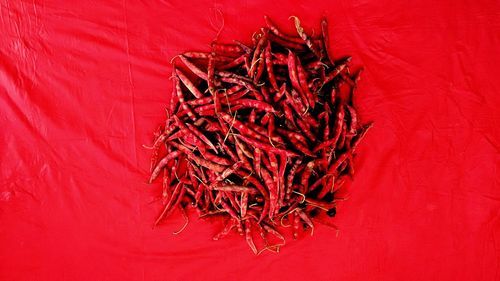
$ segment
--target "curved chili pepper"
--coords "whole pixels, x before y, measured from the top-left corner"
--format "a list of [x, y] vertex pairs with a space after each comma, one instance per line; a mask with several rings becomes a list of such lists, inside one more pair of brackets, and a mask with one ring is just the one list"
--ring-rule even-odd
[[186, 57], [186, 56], [182, 55], [177, 56], [180, 58], [183, 63], [187, 66], [189, 70], [199, 77], [206, 81], [208, 79], [207, 77], [207, 73], [204, 72], [193, 63]]

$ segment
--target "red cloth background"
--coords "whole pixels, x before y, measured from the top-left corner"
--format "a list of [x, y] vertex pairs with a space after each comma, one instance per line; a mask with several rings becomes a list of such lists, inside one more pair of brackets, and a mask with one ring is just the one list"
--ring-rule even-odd
[[[500, 280], [500, 131], [500, 1], [283, 1], [139, 1], [22, 1], [0, 0], [0, 268], [0, 280], [481, 280]], [[366, 67], [355, 102], [364, 121], [374, 121], [375, 125], [360, 147], [356, 165], [357, 173], [350, 192], [350, 199], [339, 208], [335, 222], [341, 230], [338, 238], [330, 228], [318, 226], [314, 236], [288, 242], [279, 255], [268, 253], [255, 257], [237, 234], [216, 243], [210, 239], [222, 225], [202, 222], [191, 216], [191, 222], [181, 235], [171, 235], [184, 224], [181, 215], [173, 217], [163, 226], [152, 231], [151, 225], [161, 206], [150, 202], [158, 192], [160, 184], [147, 185], [150, 152], [141, 146], [152, 142], [152, 133], [163, 120], [171, 89], [169, 60], [177, 53], [206, 48], [217, 32], [210, 24], [214, 7], [224, 13], [225, 25], [220, 38], [227, 41], [237, 39], [248, 42], [252, 33], [264, 24], [263, 15], [267, 14], [288, 32], [294, 31], [289, 15], [298, 15], [308, 31], [318, 31], [320, 17], [325, 14], [330, 22], [331, 49], [336, 56], [351, 54], [355, 65]]]

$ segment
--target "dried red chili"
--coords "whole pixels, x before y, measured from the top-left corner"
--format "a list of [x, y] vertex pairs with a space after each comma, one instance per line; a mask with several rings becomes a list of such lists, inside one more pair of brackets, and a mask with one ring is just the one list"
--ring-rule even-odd
[[[372, 124], [362, 124], [352, 98], [359, 81], [361, 70], [352, 76], [349, 72], [350, 57], [335, 60], [329, 52], [327, 22], [322, 18], [320, 36], [316, 38], [307, 34], [297, 18], [292, 17], [298, 35], [289, 35], [282, 32], [266, 17], [266, 27], [252, 37], [253, 45], [249, 46], [237, 41], [229, 44], [217, 42], [212, 43], [210, 52], [188, 52], [178, 56], [188, 73], [173, 68], [173, 92], [167, 120], [156, 135], [152, 150], [150, 183], [163, 173], [161, 197], [164, 205], [155, 226], [177, 210], [183, 211], [190, 202], [200, 217], [211, 216], [225, 219], [224, 229], [213, 237], [220, 240], [234, 229], [243, 236], [254, 253], [260, 253], [264, 250], [277, 251], [285, 242], [285, 237], [279, 232], [285, 220], [292, 226], [293, 237], [297, 239], [302, 225], [313, 230], [315, 221], [332, 225], [324, 219], [318, 219], [314, 216], [320, 212], [331, 218], [337, 213], [337, 191], [354, 172], [353, 164], [355, 150]], [[341, 86], [350, 88], [349, 97], [342, 97], [336, 93]], [[266, 246], [259, 251], [254, 240], [258, 233]], [[268, 234], [283, 242], [273, 245], [267, 239]], [[189, 80], [193, 75], [202, 79]]]

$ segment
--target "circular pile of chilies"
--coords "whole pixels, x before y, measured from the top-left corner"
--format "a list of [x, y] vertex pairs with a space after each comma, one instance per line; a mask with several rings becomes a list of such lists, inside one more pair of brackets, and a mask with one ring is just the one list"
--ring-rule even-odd
[[[293, 17], [298, 36], [285, 35], [266, 17], [266, 27], [254, 34], [252, 47], [237, 41], [233, 44], [212, 43], [210, 52], [188, 52], [174, 58], [182, 63], [184, 71], [173, 65], [173, 94], [165, 126], [160, 129], [153, 147], [151, 182], [163, 175], [162, 209], [155, 226], [178, 209], [187, 218], [184, 208], [189, 205], [194, 206], [200, 217], [220, 217], [226, 220], [224, 229], [213, 238], [217, 240], [227, 235], [234, 229], [242, 235], [254, 253], [264, 250], [279, 251], [279, 246], [286, 244], [282, 231], [289, 226], [295, 239], [300, 229], [313, 228], [315, 222], [330, 224], [327, 219], [336, 215], [336, 203], [342, 199], [335, 196], [340, 187], [353, 173], [353, 157], [356, 147], [371, 125], [360, 125], [352, 101], [352, 93], [356, 87], [360, 72], [350, 75], [348, 65], [350, 57], [333, 60], [328, 53], [327, 21], [322, 19], [319, 39], [305, 33], [297, 17]], [[348, 87], [348, 96], [339, 95], [339, 87]], [[260, 236], [261, 247], [257, 247], [255, 238]]]

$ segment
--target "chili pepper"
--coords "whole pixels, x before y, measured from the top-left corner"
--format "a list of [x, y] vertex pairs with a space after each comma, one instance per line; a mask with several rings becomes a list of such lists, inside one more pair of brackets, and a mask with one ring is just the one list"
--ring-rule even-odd
[[269, 92], [266, 87], [261, 87], [260, 90], [262, 91], [260, 91], [266, 102], [270, 102], [271, 98], [270, 100], [270, 96]]
[[254, 131], [235, 118], [231, 117], [229, 114], [225, 113], [220, 113], [221, 118], [230, 125], [235, 128], [241, 133], [249, 136], [256, 139], [262, 140], [266, 140], [265, 138]]
[[301, 181], [301, 193], [306, 193], [307, 189], [308, 189], [309, 185], [308, 183], [310, 178], [313, 171], [314, 165], [314, 161], [310, 161], [306, 166], [303, 173], [302, 172]]
[[290, 141], [295, 148], [304, 154], [308, 156], [315, 157], [315, 154], [305, 145], [301, 142], [294, 138], [291, 138]]
[[[201, 141], [206, 141], [211, 144], [209, 144], [215, 151], [216, 149], [206, 137], [204, 137], [202, 133], [197, 130], [193, 127], [191, 127], [195, 130], [190, 130], [187, 125], [176, 116], [174, 115], [173, 117], [175, 121], [175, 125], [176, 123], [180, 130], [180, 132], [184, 134], [184, 137], [191, 135]], [[171, 138], [169, 138], [168, 141], [171, 141]]]
[[355, 139], [353, 139], [353, 142], [351, 146], [351, 150], [354, 152], [357, 147], [362, 139], [363, 139], [368, 131], [373, 125], [373, 123], [369, 123], [361, 128], [361, 132], [359, 133]]
[[[247, 210], [248, 206], [248, 192], [243, 192], [242, 194], [241, 192], [240, 202], [241, 200], [240, 207], [240, 212], [242, 218], [246, 217]], [[257, 219], [258, 221], [258, 218]]]
[[302, 211], [298, 209], [296, 211], [297, 213], [300, 217], [311, 229], [311, 235], [313, 235], [314, 229], [314, 225], [310, 218]]
[[[173, 84], [172, 88], [172, 92], [170, 102], [170, 106], [169, 108], [171, 113], [175, 112], [179, 104], [179, 100], [177, 94], [176, 81], [177, 83], [176, 79], [173, 79], [172, 79]], [[173, 78], [173, 76], [171, 77]]]
[[180, 181], [176, 186], [169, 201], [164, 208], [162, 212], [157, 219], [154, 224], [155, 226], [159, 224], [159, 222], [167, 216], [169, 210], [174, 208], [177, 202], [179, 202], [182, 197], [181, 196], [185, 191], [186, 190], [182, 188], [182, 184]]
[[333, 60], [331, 59], [332, 57], [329, 51], [329, 38], [328, 27], [328, 23], [326, 18], [322, 18], [321, 22], [322, 40], [323, 45], [322, 47], [325, 53], [325, 55], [328, 60], [331, 64], [333, 64]]
[[186, 125], [192, 133], [206, 144], [213, 150], [217, 153], [217, 150], [214, 144], [200, 131], [194, 126], [188, 123]]
[[179, 102], [184, 110], [186, 110], [188, 117], [194, 121], [196, 121], [196, 117], [194, 113], [187, 103], [185, 102], [184, 95], [183, 95], [181, 87], [180, 88], [179, 78], [175, 77], [173, 77], [176, 87], [176, 91]]
[[299, 116], [301, 116], [307, 113], [307, 108], [303, 103], [302, 99], [300, 97], [299, 93], [293, 89], [292, 89], [290, 93], [287, 90], [285, 93], [288, 102]]
[[293, 157], [298, 156], [296, 153], [287, 150], [274, 147], [271, 145], [264, 143], [262, 143], [253, 139], [251, 139], [240, 134], [239, 138], [240, 138], [247, 143], [261, 149], [265, 150], [279, 154], [283, 154], [289, 157]]
[[154, 143], [152, 147], [152, 156], [150, 170], [152, 173], [154, 166], [155, 168], [159, 155], [159, 151], [167, 136], [166, 134], [162, 134], [158, 136]]
[[158, 176], [161, 172], [164, 167], [166, 166], [169, 161], [174, 159], [180, 156], [183, 153], [180, 151], [176, 151], [172, 153], [171, 153], [163, 158], [157, 165], [153, 171], [150, 178], [149, 183], [153, 182]]
[[242, 47], [236, 44], [224, 44], [213, 42], [211, 45], [212, 50], [213, 52], [222, 53], [239, 53], [243, 52], [243, 51]]
[[208, 160], [201, 158], [197, 156], [192, 152], [188, 149], [174, 142], [171, 142], [171, 144], [188, 155], [188, 157], [194, 161], [199, 165], [200, 165], [209, 169], [220, 173], [225, 170], [225, 166], [220, 164], [214, 163]]
[[245, 60], [245, 57], [248, 57], [248, 54], [243, 54], [234, 60], [222, 66], [218, 67], [218, 69], [222, 70], [226, 70], [237, 67], [238, 66], [244, 64]]
[[356, 131], [358, 127], [357, 115], [355, 109], [352, 107], [346, 104], [346, 107], [350, 117], [350, 120], [349, 133], [354, 134], [356, 134]]
[[322, 200], [326, 195], [327, 193], [332, 192], [333, 192], [335, 184], [335, 180], [336, 180], [335, 176], [331, 175], [325, 175], [322, 179], [322, 188], [316, 197], [318, 200]]
[[256, 110], [254, 109], [253, 108], [249, 116], [249, 119], [248, 119], [250, 123], [255, 123], [256, 121]]
[[284, 82], [281, 87], [279, 89], [276, 95], [273, 97], [273, 101], [276, 103], [278, 103], [280, 100], [285, 94], [286, 89], [286, 85]]
[[233, 192], [251, 194], [257, 194], [260, 192], [256, 189], [251, 187], [246, 186], [230, 185], [225, 185], [221, 186], [214, 186], [210, 188], [213, 190], [215, 190], [227, 192]]
[[185, 56], [184, 55], [180, 55], [178, 56], [184, 64], [185, 65], [187, 66], [190, 71], [199, 77], [206, 81], [208, 79], [207, 77], [207, 73], [204, 72], [193, 63]]
[[218, 240], [223, 238], [226, 237], [237, 224], [234, 219], [230, 218], [225, 225], [224, 229], [213, 237], [213, 240]]
[[294, 210], [294, 211], [289, 214], [290, 215], [292, 216], [293, 222], [293, 238], [296, 239], [298, 238], [298, 233], [300, 222], [300, 218], [297, 213], [297, 209]]
[[269, 163], [270, 161], [268, 168], [272, 175], [275, 183], [278, 183], [279, 172], [278, 169], [278, 160], [275, 154], [273, 153], [268, 153]]
[[294, 139], [300, 142], [305, 145], [307, 145], [307, 141], [305, 137], [301, 134], [296, 132], [280, 128], [276, 128], [276, 131], [281, 135], [285, 136], [290, 140]]
[[252, 250], [254, 254], [257, 254], [258, 252], [254, 243], [253, 240], [251, 233], [251, 224], [249, 220], [245, 220], [244, 222], [245, 226], [245, 234], [247, 243]]
[[299, 44], [303, 44], [303, 40], [302, 39], [298, 37], [294, 37], [289, 35], [287, 35], [281, 32], [267, 16], [264, 16], [265, 21], [267, 26], [272, 33], [277, 36], [285, 40], [295, 43]]
[[[237, 213], [238, 215], [238, 211], [240, 208], [239, 203], [237, 202], [235, 198], [231, 192], [222, 192], [224, 196], [224, 198], [227, 198], [229, 202], [231, 207], [232, 207], [236, 214]], [[241, 215], [239, 215], [237, 216], [241, 218]]]
[[[337, 205], [337, 200], [334, 199], [332, 202], [326, 202], [310, 198], [305, 198], [306, 202], [315, 206], [317, 206], [326, 209], [331, 210], [331, 209], [335, 210], [335, 208]], [[329, 212], [332, 213], [334, 212]]]
[[[267, 130], [266, 128], [265, 128], [256, 124], [249, 124], [249, 128], [250, 128], [259, 134], [267, 138], [266, 139], [268, 142], [270, 137], [271, 141], [270, 143], [274, 144], [272, 145], [274, 146], [279, 146], [284, 143], [284, 141], [282, 137], [274, 134], [270, 136], [269, 135], [269, 128]], [[269, 126], [269, 120], [268, 120], [267, 124], [265, 124]], [[271, 128], [272, 131], [274, 131], [274, 128]]]
[[318, 50], [317, 46], [313, 43], [311, 39], [305, 32], [302, 27], [298, 18], [294, 16], [293, 16], [289, 18], [291, 18], [294, 20], [296, 29], [298, 34], [303, 39], [307, 46], [320, 60], [322, 59], [322, 55], [320, 51]]
[[324, 118], [325, 124], [323, 132], [323, 140], [325, 141], [329, 139], [330, 133], [330, 129], [329, 122], [330, 124], [329, 113], [329, 107], [328, 103], [325, 103], [324, 106], [325, 111], [324, 112]]
[[238, 140], [236, 136], [234, 136], [236, 145], [236, 147], [238, 147], [246, 157], [251, 158], [253, 158], [253, 155], [249, 150], [245, 144], [239, 141]]
[[257, 64], [256, 73], [253, 80], [253, 83], [257, 84], [260, 79], [261, 75], [262, 75], [266, 64], [265, 61], [265, 49], [263, 49], [260, 54], [259, 57]]
[[315, 136], [312, 132], [309, 124], [300, 119], [297, 119], [296, 122], [298, 126], [302, 131], [304, 134], [309, 140], [314, 141], [315, 137]]
[[261, 176], [261, 156], [262, 156], [261, 152], [259, 148], [255, 148], [254, 151], [254, 156], [253, 154], [254, 162], [253, 160], [254, 169], [257, 175]]
[[236, 163], [226, 169], [214, 180], [213, 185], [223, 180], [232, 174], [236, 171], [242, 166], [243, 162], [236, 162]]
[[289, 124], [289, 127], [295, 128], [297, 127], [293, 113], [291, 109], [288, 105], [287, 103], [282, 103], [282, 106], [286, 120]]
[[221, 79], [222, 81], [227, 83], [239, 85], [243, 86], [248, 89], [254, 93], [257, 92], [258, 94], [258, 90], [255, 87], [251, 82], [245, 81], [245, 79], [243, 79], [236, 77], [221, 77]]
[[328, 170], [328, 174], [336, 175], [337, 170], [340, 166], [349, 156], [349, 152], [345, 152], [338, 157], [335, 162], [331, 164]]
[[239, 169], [236, 173], [241, 177], [242, 177], [247, 181], [254, 185], [257, 188], [264, 198], [264, 203], [262, 212], [258, 222], [259, 223], [266, 217], [269, 211], [269, 194], [265, 187], [259, 182], [260, 181], [251, 175]]
[[278, 191], [279, 197], [278, 202], [280, 207], [284, 205], [286, 187], [285, 186], [285, 173], [288, 160], [287, 156], [281, 155], [280, 156], [278, 175]]
[[244, 59], [244, 67], [248, 75], [248, 73], [250, 73], [251, 66], [250, 61], [250, 60], [249, 56], [245, 56]]
[[[299, 80], [299, 78], [297, 70], [297, 65], [296, 58], [292, 51], [289, 50], [288, 59], [288, 67], [290, 78], [293, 88], [301, 95], [303, 95], [301, 86]], [[306, 109], [310, 106], [307, 100], [308, 99], [305, 99], [301, 101], [304, 102]], [[294, 97], [294, 102], [298, 102], [298, 98]], [[292, 96], [294, 95], [294, 91], [292, 88]], [[298, 114], [301, 114], [307, 110], [302, 110], [304, 111]]]
[[213, 52], [209, 57], [207, 75], [208, 81], [208, 90], [213, 97], [214, 106], [215, 108], [215, 112], [220, 111], [220, 104], [218, 98], [217, 92], [215, 88], [215, 73], [214, 59], [213, 59], [215, 55]]
[[267, 113], [261, 118], [260, 123], [260, 124], [264, 126], [268, 124], [270, 116], [271, 115]]
[[227, 153], [232, 160], [237, 162], [238, 161], [239, 161], [238, 157], [233, 149], [234, 148], [229, 147], [223, 140], [221, 135], [217, 134], [216, 136], [218, 143], [219, 148], [222, 153]]
[[269, 41], [265, 49], [265, 53], [264, 57], [265, 57], [266, 70], [268, 75], [269, 81], [272, 87], [277, 91], [278, 91], [278, 87], [275, 76], [274, 77], [273, 62], [271, 54], [271, 46]]
[[261, 174], [264, 181], [266, 185], [269, 190], [270, 197], [269, 218], [272, 219], [274, 215], [277, 210], [278, 200], [279, 198], [277, 193], [277, 189], [275, 183], [273, 179], [266, 168], [261, 168]]
[[261, 159], [262, 161], [263, 166], [268, 168], [269, 167], [271, 166], [269, 159], [270, 158], [268, 158], [266, 153], [262, 153]]
[[322, 177], [317, 179], [313, 184], [308, 187], [307, 192], [313, 191], [315, 190], [322, 185], [323, 181], [323, 179], [325, 176]]
[[301, 159], [297, 159], [292, 167], [289, 172], [286, 183], [286, 196], [287, 200], [289, 200], [292, 189], [293, 184], [293, 180], [295, 176], [296, 172], [300, 165], [301, 165], [302, 161]]
[[295, 51], [300, 52], [306, 50], [306, 46], [305, 46], [301, 44], [289, 41], [282, 38], [272, 33], [271, 32], [268, 36], [270, 41], [282, 46], [282, 47], [294, 50]]
[[258, 110], [266, 112], [273, 113], [275, 112], [275, 109], [269, 104], [265, 102], [256, 100], [248, 99], [239, 99], [238, 101], [237, 99], [237, 104], [241, 106], [243, 108], [247, 107], [254, 108]]
[[[211, 53], [201, 52], [185, 52], [187, 53], [183, 53], [183, 56], [194, 59], [201, 59], [208, 60], [210, 56]], [[233, 58], [219, 55], [214, 57], [214, 61], [227, 63], [233, 60]]]
[[[215, 163], [228, 166], [232, 164], [232, 162], [231, 161], [227, 159], [210, 153], [211, 152], [206, 151], [203, 155], [203, 156], [205, 159]], [[199, 149], [200, 147], [198, 146], [197, 148]]]
[[296, 63], [297, 73], [299, 81], [299, 84], [302, 91], [305, 95], [308, 105], [314, 109], [314, 108], [316, 101], [315, 97], [311, 91], [310, 91], [307, 80], [306, 73], [299, 59], [297, 57]]
[[[220, 200], [220, 204], [225, 211], [233, 218], [237, 220], [239, 220], [239, 217], [234, 208], [232, 207], [223, 200]], [[222, 192], [218, 194], [223, 194]]]
[[339, 139], [337, 143], [337, 148], [340, 150], [342, 150], [344, 147], [346, 136], [347, 128], [347, 124], [344, 122], [342, 126], [341, 135], [340, 133]]
[[252, 70], [257, 63], [257, 61], [260, 57], [262, 50], [263, 52], [264, 47], [267, 42], [267, 36], [265, 32], [264, 35], [260, 38], [254, 51], [251, 63], [251, 67], [249, 73], [248, 73], [250, 78], [254, 78], [255, 76], [255, 74]]
[[339, 106], [336, 116], [337, 117], [334, 129], [334, 134], [333, 138], [329, 140], [324, 142], [313, 150], [314, 153], [320, 150], [329, 146], [335, 146], [341, 134], [343, 125], [344, 112], [343, 107]]
[[323, 82], [323, 86], [331, 81], [346, 68], [348, 63], [351, 61], [351, 57], [347, 57], [349, 58], [344, 59], [341, 63], [337, 64], [335, 68], [326, 76]]
[[240, 47], [241, 47], [241, 48], [246, 54], [250, 54], [252, 53], [252, 49], [246, 45], [241, 42], [237, 40], [233, 40], [234, 43]]

